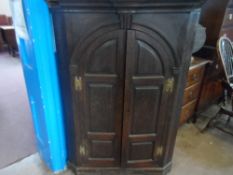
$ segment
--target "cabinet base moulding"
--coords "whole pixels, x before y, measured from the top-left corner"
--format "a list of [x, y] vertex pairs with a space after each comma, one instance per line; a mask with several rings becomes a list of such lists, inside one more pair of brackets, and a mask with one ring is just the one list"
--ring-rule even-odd
[[71, 163], [68, 164], [68, 168], [72, 170], [76, 175], [166, 175], [171, 171], [172, 167], [172, 162], [169, 162], [167, 165], [162, 168], [161, 167], [149, 168], [137, 168], [133, 169], [129, 168], [126, 169], [117, 167], [115, 169], [114, 167], [110, 168], [88, 168], [90, 167], [76, 168], [78, 167]]

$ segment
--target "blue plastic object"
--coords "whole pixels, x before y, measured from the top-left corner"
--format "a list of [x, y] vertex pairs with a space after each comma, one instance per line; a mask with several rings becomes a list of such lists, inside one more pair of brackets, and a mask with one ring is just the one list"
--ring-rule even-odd
[[50, 14], [46, 3], [42, 0], [22, 0], [23, 8], [23, 11], [26, 23], [26, 31], [29, 38], [21, 36], [22, 30], [16, 27], [18, 19], [18, 7], [21, 2], [21, 0], [11, 0], [11, 4], [13, 16], [13, 20], [16, 28], [17, 41], [19, 46], [20, 53], [22, 61], [25, 78], [34, 124], [36, 136], [38, 151], [40, 155], [48, 167], [50, 169], [54, 172], [58, 172], [64, 170], [66, 167], [66, 147], [64, 133], [63, 119], [59, 85], [56, 63], [53, 30]]

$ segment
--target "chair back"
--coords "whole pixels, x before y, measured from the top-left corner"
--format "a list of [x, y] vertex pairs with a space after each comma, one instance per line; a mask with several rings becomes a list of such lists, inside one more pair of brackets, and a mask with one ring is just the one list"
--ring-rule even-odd
[[227, 81], [230, 85], [232, 81], [233, 83], [233, 48], [231, 40], [227, 37], [226, 36], [222, 36], [218, 41], [218, 43], [217, 47], [218, 51], [222, 64], [226, 78]]

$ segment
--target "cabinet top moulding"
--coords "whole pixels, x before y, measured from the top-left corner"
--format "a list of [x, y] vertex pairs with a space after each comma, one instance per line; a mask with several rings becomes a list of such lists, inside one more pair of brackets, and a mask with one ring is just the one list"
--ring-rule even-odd
[[207, 0], [47, 0], [47, 1], [50, 6], [50, 7], [55, 6], [60, 6], [70, 8], [78, 8], [76, 7], [83, 8], [111, 8], [113, 7], [118, 9], [127, 8], [132, 8], [139, 9], [143, 8], [152, 9], [180, 9], [193, 10], [194, 8], [198, 8]]

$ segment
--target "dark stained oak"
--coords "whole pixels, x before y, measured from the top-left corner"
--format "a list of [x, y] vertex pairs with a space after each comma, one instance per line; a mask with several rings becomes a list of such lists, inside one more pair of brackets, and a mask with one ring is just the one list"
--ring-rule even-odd
[[[165, 109], [163, 103], [169, 100], [169, 95], [163, 90], [165, 80], [172, 77], [171, 72], [172, 64], [175, 60], [168, 60], [173, 58], [170, 50], [162, 38], [155, 33], [146, 33], [146, 31], [128, 30], [127, 37], [126, 70], [125, 92], [124, 121], [123, 145], [124, 145], [122, 152], [122, 165], [128, 167], [135, 167], [140, 166], [143, 162], [144, 167], [156, 165], [156, 150], [161, 144], [157, 138], [162, 137], [157, 134], [162, 133], [163, 128], [161, 122], [160, 124], [161, 118], [165, 117]], [[142, 140], [133, 140], [134, 137], [140, 137]], [[151, 140], [150, 135], [154, 135]], [[150, 37], [152, 34], [154, 38]], [[158, 130], [162, 130], [159, 133]]]
[[175, 142], [187, 74], [194, 42], [195, 28], [199, 18], [199, 12], [197, 8], [201, 6], [202, 0], [165, 0], [149, 1], [133, 0], [66, 0], [48, 0], [53, 19], [59, 77], [60, 81], [64, 112], [67, 142], [69, 167], [79, 174], [141, 174], [166, 174], [170, 169]]
[[[75, 51], [72, 57], [72, 63], [70, 67], [73, 83], [75, 83], [75, 77], [82, 77], [82, 90], [78, 91], [73, 88], [73, 100], [74, 98], [73, 108], [75, 111], [76, 128], [76, 132], [80, 133], [78, 137], [77, 148], [79, 150], [77, 154], [78, 161], [77, 162], [84, 166], [91, 166], [92, 164], [96, 164], [100, 166], [111, 166], [109, 167], [119, 166], [120, 161], [122, 118], [123, 102], [123, 94], [124, 52], [124, 31], [120, 30], [115, 30], [96, 37], [86, 43], [84, 42], [82, 46]], [[80, 153], [82, 149], [88, 150], [86, 154]], [[89, 38], [96, 36], [93, 33]]]

